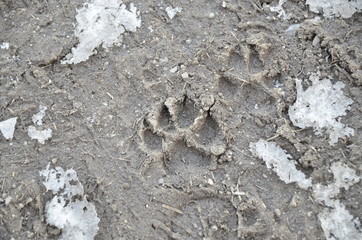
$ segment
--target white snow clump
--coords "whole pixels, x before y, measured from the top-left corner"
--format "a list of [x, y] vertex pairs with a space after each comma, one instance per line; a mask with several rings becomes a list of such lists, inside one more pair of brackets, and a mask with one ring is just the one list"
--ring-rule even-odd
[[323, 130], [329, 134], [330, 141], [328, 142], [332, 145], [338, 142], [338, 138], [346, 136], [354, 135], [354, 130], [340, 122], [340, 117], [346, 115], [346, 110], [349, 110], [348, 106], [353, 103], [353, 100], [345, 96], [344, 95], [342, 89], [345, 85], [341, 82], [337, 82], [333, 85], [329, 79], [319, 80], [319, 73], [314, 73], [310, 77], [312, 84], [305, 92], [303, 89], [302, 84], [302, 80], [296, 79], [297, 100], [290, 108], [288, 113], [293, 125], [301, 128], [312, 127], [317, 135], [321, 135]]
[[[28, 135], [30, 138], [38, 140], [39, 143], [44, 144], [46, 140], [50, 139], [52, 136], [52, 130], [49, 128], [42, 130], [37, 130], [35, 126], [29, 126], [28, 129]], [[36, 115], [35, 113], [32, 117], [32, 120], [34, 124], [39, 126], [43, 125], [43, 117], [45, 116], [45, 112], [47, 109], [47, 107], [39, 105], [39, 111]]]
[[301, 188], [306, 189], [312, 186], [311, 179], [306, 179], [304, 173], [296, 169], [296, 163], [294, 160], [290, 160], [292, 157], [288, 154], [274, 142], [268, 142], [261, 139], [257, 142], [252, 142], [249, 146], [252, 153], [256, 156], [262, 159], [266, 164], [267, 168], [272, 168], [276, 173], [281, 180], [288, 184], [294, 182]]
[[165, 9], [168, 16], [171, 20], [176, 16], [176, 14], [181, 12], [182, 10], [182, 8], [180, 7], [172, 8], [170, 5], [169, 7], [165, 7], [167, 8]]
[[272, 12], [276, 12], [278, 13], [278, 17], [283, 19], [284, 20], [289, 20], [290, 18], [283, 8], [282, 5], [289, 0], [279, 0], [279, 1], [278, 5], [274, 6], [275, 7], [271, 6], [270, 5], [270, 9]]
[[4, 43], [0, 44], [0, 49], [3, 49], [8, 50], [10, 46], [11, 45], [7, 42], [2, 42]]
[[349, 18], [356, 12], [360, 12], [362, 9], [362, 1], [360, 0], [307, 0], [305, 4], [309, 5], [310, 11], [317, 13], [323, 12], [323, 16], [327, 18], [330, 18], [334, 16], [336, 17]]
[[[98, 224], [100, 220], [97, 216], [95, 206], [84, 198], [84, 192], [82, 184], [78, 181], [77, 173], [72, 169], [64, 171], [61, 167], [57, 167], [54, 169], [49, 169], [50, 164], [49, 162], [46, 169], [40, 172], [40, 176], [46, 177], [43, 183], [47, 189], [52, 191], [55, 196], [51, 200], [47, 202], [45, 207], [46, 213], [46, 219], [47, 223], [56, 227], [62, 230], [61, 240], [92, 240], [98, 231], [99, 229]], [[78, 196], [83, 197], [83, 200], [74, 200], [73, 196]]]
[[107, 49], [116, 44], [120, 44], [122, 40], [122, 34], [126, 31], [135, 32], [141, 25], [141, 19], [139, 15], [139, 12], [135, 6], [131, 3], [128, 10], [121, 0], [89, 0], [88, 2], [84, 3], [83, 8], [77, 9], [75, 35], [79, 39], [79, 43], [61, 62], [63, 64], [76, 64], [87, 60], [91, 55], [96, 54], [95, 48], [102, 44], [103, 48]]
[[46, 106], [41, 106], [40, 104], [39, 109], [39, 113], [38, 113], [34, 115], [33, 114], [32, 120], [34, 124], [39, 126], [43, 124], [43, 120], [42, 120], [45, 115], [45, 110], [46, 112], [47, 108]]
[[34, 126], [29, 126], [28, 129], [28, 136], [32, 139], [37, 139], [40, 144], [44, 144], [46, 140], [50, 139], [52, 136], [52, 130], [50, 129], [49, 128], [41, 131], [36, 129]]
[[327, 240], [353, 240], [351, 239], [362, 240], [362, 232], [358, 231], [357, 227], [361, 227], [358, 219], [353, 220], [353, 216], [348, 212], [343, 204], [336, 200], [334, 207], [331, 209], [326, 207], [318, 216], [321, 222], [321, 226], [324, 232], [325, 236]]
[[327, 186], [320, 184], [313, 185], [313, 194], [314, 198], [317, 202], [326, 206], [326, 208], [318, 215], [324, 233], [327, 240], [339, 240], [362, 239], [362, 231], [358, 230], [361, 226], [358, 218], [354, 219], [352, 215], [346, 209], [343, 203], [335, 199], [340, 192], [340, 188], [345, 188], [347, 191], [351, 185], [360, 181], [360, 177], [356, 176], [356, 171], [342, 163], [338, 162], [332, 164], [331, 169], [335, 181]]
[[5, 139], [10, 140], [12, 139], [14, 134], [16, 122], [17, 122], [17, 117], [13, 118], [11, 118], [0, 122], [0, 130], [2, 134], [5, 138]]

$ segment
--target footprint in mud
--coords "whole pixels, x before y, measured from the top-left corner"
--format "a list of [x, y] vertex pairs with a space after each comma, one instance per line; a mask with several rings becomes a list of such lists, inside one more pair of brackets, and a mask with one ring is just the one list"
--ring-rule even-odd
[[[187, 96], [184, 96], [178, 99], [171, 97], [150, 112], [141, 124], [138, 134], [141, 140], [139, 144], [141, 150], [151, 158], [146, 161], [158, 161], [165, 169], [165, 171], [172, 175], [181, 175], [185, 177], [194, 175], [196, 171], [200, 171], [207, 170], [226, 150], [226, 145], [223, 134], [218, 123], [209, 113], [209, 109], [215, 98], [203, 96], [200, 101], [192, 99]], [[151, 166], [149, 162], [143, 166]], [[201, 102], [199, 107], [195, 102]]]
[[266, 53], [265, 55], [266, 49], [264, 49], [266, 46], [265, 44], [255, 43], [255, 38], [254, 40], [252, 36], [248, 41], [248, 42], [243, 44], [239, 44], [229, 49], [228, 66], [231, 66], [231, 70], [242, 73], [243, 77], [245, 77], [249, 74], [255, 74], [263, 71], [265, 67], [264, 62], [267, 55]]
[[238, 111], [244, 114], [263, 115], [268, 115], [275, 114], [277, 111], [276, 107], [278, 107], [276, 103], [277, 99], [274, 94], [272, 88], [259, 83], [249, 83], [248, 81], [241, 79], [239, 75], [231, 73], [225, 73], [218, 77], [218, 89], [216, 90], [223, 101], [225, 102], [227, 106], [231, 107], [234, 111]]
[[227, 240], [240, 239], [237, 237], [238, 219], [234, 206], [229, 201], [213, 197], [211, 197], [192, 201], [189, 201], [180, 211], [184, 214], [179, 214], [173, 217], [168, 224], [163, 225], [162, 231], [164, 231], [174, 239], [192, 240], [195, 239], [214, 239]]
[[238, 223], [238, 232], [237, 234], [239, 239], [269, 239], [270, 237], [271, 229], [268, 227], [274, 225], [274, 221], [271, 213], [267, 210], [266, 206], [261, 199], [246, 192], [238, 192], [238, 198], [234, 198], [233, 205], [237, 209]]
[[181, 169], [183, 174], [197, 174], [195, 171], [198, 169], [202, 170], [203, 169], [207, 169], [211, 162], [211, 158], [196, 149], [187, 146], [185, 142], [181, 141], [177, 141], [177, 142], [170, 144], [169, 149], [166, 149], [165, 153], [169, 162], [165, 164], [171, 174], [181, 174]]
[[179, 106], [179, 108], [177, 116], [177, 126], [181, 128], [186, 128], [193, 124], [194, 120], [197, 116], [198, 115], [198, 111], [194, 106], [194, 102], [189, 99], [185, 98]]
[[249, 71], [254, 74], [255, 73], [261, 72], [264, 68], [264, 64], [260, 57], [260, 53], [257, 49], [257, 46], [255, 45], [249, 45], [250, 52], [248, 58], [247, 62], [248, 60]]
[[158, 117], [157, 121], [158, 121], [160, 127], [165, 131], [170, 132], [168, 131], [173, 131], [175, 128], [174, 124], [171, 119], [172, 118], [168, 109], [167, 106], [163, 105], [162, 104]]
[[149, 149], [152, 151], [162, 151], [162, 137], [161, 137], [157, 135], [149, 129], [145, 129], [143, 132], [143, 138], [146, 145], [148, 149]]

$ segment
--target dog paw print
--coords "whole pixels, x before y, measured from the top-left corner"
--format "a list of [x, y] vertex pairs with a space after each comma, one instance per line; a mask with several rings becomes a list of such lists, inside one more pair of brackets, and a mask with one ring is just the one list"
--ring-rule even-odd
[[208, 197], [210, 198], [196, 199], [197, 200], [187, 202], [180, 210], [180, 214], [174, 215], [167, 224], [158, 224], [157, 228], [158, 228], [164, 232], [173, 239], [218, 239], [222, 240], [237, 239], [237, 230], [238, 218], [235, 209], [231, 203], [227, 200], [214, 197]]
[[152, 164], [162, 165], [165, 171], [170, 174], [183, 175], [187, 175], [192, 174], [199, 170], [206, 170], [215, 165], [217, 160], [227, 152], [227, 146], [224, 135], [217, 120], [211, 114], [210, 109], [216, 100], [210, 95], [204, 95], [196, 99], [190, 97], [186, 95], [179, 98], [171, 97], [167, 98], [163, 103], [155, 107], [145, 118], [141, 124], [139, 130], [140, 144], [140, 149], [149, 156], [144, 165], [147, 169]]
[[274, 221], [271, 213], [267, 210], [266, 206], [261, 199], [246, 192], [237, 192], [237, 198], [235, 197], [233, 201], [234, 206], [237, 210], [238, 222], [238, 238], [243, 239], [265, 239], [268, 234], [271, 230], [268, 226], [274, 225]]

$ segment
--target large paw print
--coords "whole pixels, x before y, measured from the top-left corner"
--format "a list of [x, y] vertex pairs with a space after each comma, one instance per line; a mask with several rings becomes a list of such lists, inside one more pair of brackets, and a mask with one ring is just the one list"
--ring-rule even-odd
[[139, 145], [141, 150], [147, 154], [149, 158], [143, 166], [142, 171], [146, 171], [153, 164], [163, 167], [166, 173], [186, 176], [190, 174], [195, 174], [199, 171], [204, 171], [215, 165], [217, 160], [226, 152], [227, 146], [224, 135], [219, 126], [219, 124], [209, 111], [215, 101], [212, 96], [202, 96], [195, 100], [186, 95], [180, 98], [169, 97], [163, 103], [155, 107], [147, 116], [141, 124], [139, 130], [139, 136], [141, 140]]

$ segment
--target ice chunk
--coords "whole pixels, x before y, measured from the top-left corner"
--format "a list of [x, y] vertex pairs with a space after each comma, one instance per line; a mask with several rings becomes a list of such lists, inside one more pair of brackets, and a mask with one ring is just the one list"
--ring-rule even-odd
[[362, 9], [362, 1], [360, 0], [307, 0], [306, 3], [309, 7], [310, 11], [317, 13], [323, 12], [323, 16], [327, 18], [330, 18], [334, 16], [336, 17], [349, 18], [356, 12], [360, 12]]
[[289, 183], [295, 182], [300, 188], [305, 189], [312, 186], [311, 179], [306, 179], [304, 173], [296, 169], [296, 162], [293, 160], [288, 160], [292, 157], [288, 154], [274, 142], [268, 142], [262, 139], [257, 142], [252, 143], [251, 142], [249, 146], [252, 153], [263, 160], [268, 168], [272, 168], [276, 173], [281, 180], [288, 184]]
[[10, 46], [11, 45], [7, 42], [2, 42], [4, 43], [0, 44], [0, 49], [3, 49], [8, 50]]
[[43, 120], [42, 120], [45, 115], [45, 111], [47, 110], [47, 107], [43, 106], [40, 105], [39, 108], [39, 112], [37, 114], [33, 115], [32, 120], [34, 124], [39, 126], [43, 124]]
[[141, 25], [141, 19], [139, 15], [139, 12], [135, 6], [131, 3], [128, 10], [121, 0], [89, 0], [79, 9], [77, 9], [75, 35], [79, 39], [79, 44], [74, 48], [72, 48], [72, 52], [67, 55], [63, 61], [60, 62], [63, 64], [76, 64], [87, 60], [92, 55], [96, 53], [95, 48], [102, 44], [102, 47], [106, 49], [113, 46], [115, 44], [121, 43], [121, 35], [126, 31], [135, 32]]
[[51, 190], [55, 194], [61, 190], [63, 190], [60, 195], [64, 197], [68, 198], [72, 196], [78, 195], [82, 196], [84, 193], [83, 186], [79, 181], [75, 170], [71, 169], [65, 171], [60, 167], [55, 167], [55, 169], [50, 169], [49, 171], [50, 164], [48, 164], [46, 169], [41, 171], [40, 174], [41, 176], [45, 177], [45, 181], [43, 183], [47, 190]]
[[331, 170], [334, 176], [335, 181], [327, 186], [320, 184], [313, 185], [313, 198], [319, 203], [327, 206], [318, 216], [324, 233], [327, 240], [339, 240], [362, 239], [362, 232], [358, 230], [359, 226], [359, 218], [353, 219], [353, 217], [339, 200], [335, 199], [340, 192], [340, 188], [344, 188], [347, 190], [352, 185], [361, 179], [356, 175], [356, 171], [352, 169], [340, 162], [336, 162], [331, 165]]
[[350, 168], [346, 165], [340, 162], [334, 162], [331, 167], [331, 170], [334, 176], [335, 181], [335, 185], [339, 188], [344, 188], [348, 191], [349, 187], [358, 182], [359, 182], [360, 178], [356, 175], [356, 171], [355, 170]]
[[56, 227], [62, 230], [62, 235], [60, 239], [67, 240], [90, 240], [94, 238], [99, 229], [98, 224], [100, 220], [97, 216], [96, 210], [94, 205], [86, 200], [70, 202], [67, 206], [65, 199], [64, 198], [55, 196], [51, 201], [47, 202], [45, 209], [46, 213], [46, 217], [47, 223]]
[[17, 122], [17, 117], [13, 118], [11, 118], [7, 120], [0, 122], [0, 130], [3, 135], [6, 138], [4, 139], [10, 140], [12, 139], [14, 134], [16, 122]]
[[28, 129], [28, 135], [30, 138], [38, 140], [39, 143], [44, 144], [46, 140], [50, 139], [52, 136], [52, 130], [50, 129], [49, 128], [41, 131], [36, 129], [34, 126], [29, 126]]
[[49, 162], [46, 169], [40, 172], [40, 176], [45, 177], [44, 185], [56, 195], [51, 200], [47, 202], [45, 207], [47, 223], [63, 230], [60, 239], [67, 240], [89, 240], [93, 239], [99, 229], [98, 224], [100, 220], [97, 216], [96, 210], [94, 205], [85, 199], [81, 200], [74, 200], [74, 196], [78, 196], [83, 197], [84, 192], [82, 184], [78, 181], [77, 173], [72, 169], [64, 171], [61, 167], [57, 167], [54, 169], [49, 169], [50, 165]]
[[325, 236], [327, 240], [351, 240], [353, 239], [358, 240], [362, 240], [362, 232], [359, 232], [356, 225], [353, 220], [353, 216], [345, 209], [345, 206], [338, 201], [335, 201], [334, 208], [330, 209], [326, 207], [318, 216], [321, 222], [321, 226], [324, 232]]
[[314, 185], [313, 186], [313, 194], [314, 198], [318, 203], [323, 204], [330, 207], [334, 206], [334, 198], [338, 195], [340, 191], [338, 187], [334, 184], [331, 184], [327, 186], [326, 186], [319, 183]]
[[170, 19], [173, 19], [176, 15], [176, 14], [181, 12], [182, 10], [183, 9], [179, 7], [173, 8], [170, 6], [169, 7], [165, 7], [167, 8], [165, 9], [167, 14]]
[[302, 128], [313, 127], [316, 134], [321, 135], [323, 130], [329, 134], [330, 141], [328, 142], [332, 145], [337, 143], [338, 139], [347, 136], [354, 135], [354, 131], [352, 128], [348, 127], [341, 123], [339, 118], [346, 115], [346, 111], [349, 105], [353, 103], [352, 100], [344, 95], [342, 89], [344, 85], [341, 81], [334, 84], [328, 79], [319, 80], [319, 73], [311, 75], [310, 80], [312, 81], [312, 85], [305, 92], [303, 89], [301, 80], [296, 79], [297, 99], [295, 103], [290, 107], [288, 113], [293, 125]]
[[279, 0], [279, 1], [278, 5], [274, 6], [275, 7], [271, 6], [270, 9], [272, 12], [276, 12], [278, 13], [278, 17], [284, 19], [282, 20], [287, 20], [291, 18], [286, 14], [286, 13], [282, 6], [284, 3], [288, 1], [289, 0]]

